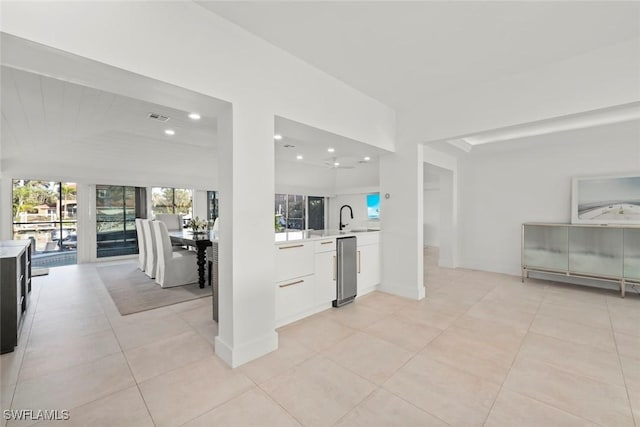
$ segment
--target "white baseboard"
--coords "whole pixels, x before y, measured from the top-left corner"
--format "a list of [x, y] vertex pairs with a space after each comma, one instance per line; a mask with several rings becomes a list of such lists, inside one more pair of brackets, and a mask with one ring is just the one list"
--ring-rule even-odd
[[396, 295], [407, 298], [417, 300], [422, 300], [425, 296], [425, 286], [410, 286], [386, 285], [382, 284], [377, 287], [378, 290], [391, 294]]
[[215, 339], [215, 350], [217, 355], [230, 366], [235, 368], [259, 357], [278, 349], [278, 334], [274, 331], [259, 338], [244, 344], [238, 345], [232, 348], [217, 335]]
[[281, 319], [276, 320], [276, 328], [278, 328], [294, 322], [326, 310], [332, 307], [331, 303], [320, 304], [309, 309]]

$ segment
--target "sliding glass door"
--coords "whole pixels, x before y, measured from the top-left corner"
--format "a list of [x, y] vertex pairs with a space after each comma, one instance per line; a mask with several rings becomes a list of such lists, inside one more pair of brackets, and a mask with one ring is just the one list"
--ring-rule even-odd
[[33, 256], [33, 267], [50, 267], [77, 263], [77, 244], [78, 240], [77, 231], [77, 187], [75, 183], [20, 179], [13, 181], [13, 239], [32, 239], [35, 244], [35, 250]]
[[134, 254], [138, 252], [135, 218], [145, 218], [145, 211], [146, 189], [141, 187], [123, 186], [96, 185], [96, 226], [97, 258]]

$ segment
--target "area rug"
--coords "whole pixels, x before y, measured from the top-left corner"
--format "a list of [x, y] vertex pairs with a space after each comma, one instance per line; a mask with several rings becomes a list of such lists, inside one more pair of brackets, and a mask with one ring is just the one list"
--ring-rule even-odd
[[97, 267], [97, 271], [103, 283], [121, 314], [125, 315], [153, 309], [205, 297], [209, 297], [213, 294], [210, 286], [200, 289], [198, 283], [168, 288], [163, 288], [137, 268], [137, 262], [132, 262], [121, 264]]

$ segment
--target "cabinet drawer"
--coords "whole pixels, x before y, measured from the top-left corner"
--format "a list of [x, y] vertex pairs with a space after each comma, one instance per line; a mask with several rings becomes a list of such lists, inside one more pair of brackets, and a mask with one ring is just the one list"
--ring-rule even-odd
[[286, 324], [287, 319], [294, 318], [297, 314], [305, 312], [314, 306], [315, 300], [315, 288], [314, 284], [315, 280], [313, 275], [309, 275], [291, 280], [287, 280], [277, 283], [275, 291], [276, 297], [275, 312], [276, 324], [284, 320]]
[[279, 282], [289, 279], [303, 276], [313, 274], [314, 270], [314, 246], [312, 241], [305, 243], [291, 243], [276, 245], [275, 249], [276, 253], [276, 281]]
[[336, 249], [336, 239], [334, 238], [327, 238], [329, 239], [324, 239], [316, 241], [315, 244], [315, 252], [318, 253], [328, 252], [335, 251]]

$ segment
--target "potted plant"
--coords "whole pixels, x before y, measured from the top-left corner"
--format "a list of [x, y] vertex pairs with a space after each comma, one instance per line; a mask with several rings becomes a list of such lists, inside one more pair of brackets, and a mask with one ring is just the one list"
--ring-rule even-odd
[[191, 219], [188, 223], [188, 228], [190, 228], [194, 235], [195, 234], [200, 234], [205, 232], [206, 230], [207, 225], [207, 221], [196, 216], [196, 217]]

